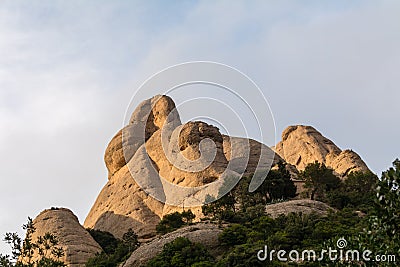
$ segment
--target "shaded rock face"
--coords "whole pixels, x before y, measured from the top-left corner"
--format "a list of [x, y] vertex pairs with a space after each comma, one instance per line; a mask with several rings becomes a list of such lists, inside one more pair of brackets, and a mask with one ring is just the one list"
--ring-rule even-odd
[[[134, 111], [128, 124], [113, 137], [106, 150], [104, 158], [108, 171], [108, 181], [96, 200], [85, 221], [83, 226], [110, 232], [117, 237], [121, 237], [130, 228], [134, 229], [142, 239], [155, 235], [155, 226], [164, 215], [176, 211], [181, 211], [183, 204], [176, 205], [166, 204], [176, 196], [170, 185], [182, 186], [187, 188], [204, 186], [219, 180], [223, 175], [239, 176], [243, 174], [247, 175], [255, 170], [259, 162], [266, 170], [270, 167], [272, 160], [275, 164], [280, 158], [268, 147], [258, 142], [244, 138], [222, 136], [218, 128], [199, 121], [189, 122], [182, 125], [173, 100], [167, 96], [156, 96], [142, 102]], [[201, 215], [201, 207], [190, 207], [199, 219]], [[155, 193], [160, 197], [156, 200], [146, 192]], [[202, 198], [194, 192], [193, 196]]]
[[275, 147], [275, 151], [288, 163], [292, 164], [299, 170], [303, 170], [310, 163], [317, 161], [333, 169], [339, 176], [344, 177], [354, 171], [360, 171], [364, 172], [369, 170], [358, 154], [350, 150], [345, 150], [343, 151], [330, 140], [325, 137], [315, 129], [310, 126], [296, 125], [298, 126], [290, 126], [283, 131], [282, 135], [282, 139]]
[[[127, 232], [130, 227], [142, 237], [146, 237], [154, 235], [155, 225], [161, 220], [163, 209], [163, 204], [150, 196], [142, 190], [131, 176], [127, 165], [126, 165], [111, 177], [98, 196], [84, 223], [85, 228], [90, 228], [109, 232], [118, 238], [122, 238], [123, 234]], [[145, 166], [145, 161], [138, 161], [138, 168]], [[149, 176], [154, 174], [148, 173]]]
[[219, 247], [218, 236], [222, 231], [217, 225], [213, 224], [198, 224], [182, 228], [175, 231], [167, 234], [161, 237], [156, 238], [150, 242], [142, 245], [136, 250], [132, 254], [123, 266], [124, 267], [130, 267], [143, 266], [151, 259], [158, 255], [162, 250], [164, 245], [173, 241], [178, 237], [184, 237], [189, 239], [190, 241], [202, 244], [209, 250], [210, 254], [216, 257], [221, 255], [223, 250]]
[[[47, 233], [54, 234], [58, 240], [58, 246], [63, 248], [65, 254], [63, 260], [68, 266], [75, 267], [85, 266], [85, 264], [89, 258], [94, 257], [96, 253], [100, 253], [102, 250], [100, 246], [84, 228], [80, 225], [78, 219], [70, 210], [63, 208], [47, 210], [40, 213], [33, 221], [36, 231], [32, 236], [34, 242], [39, 236], [43, 236]], [[33, 256], [38, 258], [38, 255]]]
[[271, 204], [266, 206], [266, 213], [270, 215], [271, 217], [275, 218], [282, 214], [287, 215], [290, 213], [296, 213], [309, 214], [314, 213], [321, 216], [326, 216], [329, 210], [336, 211], [325, 203], [308, 199], [300, 199], [298, 200], [293, 200], [280, 203]]

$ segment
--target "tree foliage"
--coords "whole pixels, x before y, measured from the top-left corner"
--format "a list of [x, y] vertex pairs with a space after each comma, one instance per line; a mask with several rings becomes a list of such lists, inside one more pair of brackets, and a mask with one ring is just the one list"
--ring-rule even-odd
[[87, 230], [93, 238], [101, 247], [106, 254], [110, 254], [114, 253], [119, 243], [118, 239], [115, 238], [111, 233], [99, 230], [93, 229], [87, 229]]
[[291, 179], [291, 176], [289, 172], [286, 168], [286, 164], [282, 162], [278, 162], [278, 170], [271, 170], [268, 174], [265, 181], [263, 183], [257, 190], [256, 193], [261, 193], [263, 197], [264, 203], [268, 203], [272, 201], [291, 198], [295, 197], [297, 188], [296, 187]]
[[58, 241], [56, 236], [50, 233], [37, 237], [34, 241], [33, 235], [36, 231], [32, 219], [28, 217], [28, 222], [21, 227], [27, 232], [24, 240], [16, 233], [5, 233], [4, 241], [11, 246], [11, 255], [0, 255], [0, 267], [10, 267], [14, 266], [19, 267], [53, 267], [66, 266], [65, 263], [60, 259], [64, 256], [64, 252], [62, 248], [58, 246]]
[[239, 224], [234, 223], [225, 228], [219, 236], [219, 242], [224, 251], [218, 258], [213, 259], [204, 247], [198, 244], [195, 244], [184, 238], [178, 238], [173, 242], [165, 245], [162, 252], [150, 261], [147, 266], [155, 267], [186, 266], [216, 266], [220, 267], [231, 266], [287, 266], [275, 259], [273, 262], [262, 262], [257, 259], [257, 252], [265, 246], [266, 244], [271, 251], [273, 249], [277, 251], [282, 249], [289, 251], [293, 249], [314, 249], [317, 251], [323, 247], [325, 241], [343, 236], [353, 236], [361, 232], [365, 224], [365, 219], [358, 216], [351, 209], [346, 209], [336, 212], [331, 212], [324, 217], [316, 214], [301, 214], [291, 213], [287, 215], [282, 215], [274, 219], [265, 215], [243, 223]]
[[400, 162], [398, 159], [393, 162], [393, 167], [382, 173], [382, 178], [378, 181], [376, 191], [376, 197], [374, 211], [370, 218], [368, 227], [364, 233], [360, 236], [358, 240], [362, 247], [371, 250], [376, 254], [393, 254], [400, 258], [400, 177]]
[[132, 252], [138, 248], [140, 244], [138, 241], [138, 237], [136, 233], [130, 228], [123, 236], [121, 240], [116, 238], [110, 233], [97, 230], [89, 230], [89, 232], [96, 241], [102, 247], [103, 251], [94, 257], [88, 260], [85, 266], [92, 267], [113, 267], [117, 266], [121, 263], [128, 259]]
[[315, 162], [307, 165], [304, 170], [300, 172], [300, 177], [305, 181], [304, 188], [306, 189], [305, 193], [310, 199], [315, 200], [325, 201], [328, 193], [333, 190], [338, 188], [340, 185], [340, 180], [333, 172], [333, 170], [327, 167], [323, 163]]
[[350, 207], [368, 213], [373, 208], [376, 192], [376, 184], [379, 178], [374, 174], [370, 172], [351, 172], [347, 177], [347, 178], [340, 182], [339, 187], [328, 192], [326, 198], [326, 202], [331, 206], [337, 208], [342, 209], [346, 207]]
[[169, 214], [165, 215], [163, 218], [156, 227], [156, 229], [157, 233], [161, 234], [165, 234], [169, 232], [171, 232], [185, 225], [190, 225], [195, 218], [195, 216], [190, 209], [186, 211], [181, 212], [183, 213], [176, 212]]
[[[251, 177], [242, 177], [236, 185], [226, 194], [214, 202], [213, 199], [208, 199], [208, 204], [202, 206], [202, 211], [205, 216], [217, 221], [223, 221], [237, 223], [246, 221], [264, 215], [265, 205], [274, 201], [288, 199], [292, 198], [296, 196], [296, 187], [291, 179], [290, 173], [287, 171], [284, 163], [280, 162], [278, 165], [278, 169], [269, 171], [268, 175], [259, 188], [253, 192], [249, 192], [249, 186], [251, 181]], [[224, 190], [219, 191], [224, 192]]]
[[196, 243], [191, 242], [189, 239], [182, 237], [178, 237], [172, 242], [166, 244], [163, 248], [162, 252], [148, 262], [147, 266], [150, 267], [199, 267], [214, 266], [214, 259], [203, 245]]

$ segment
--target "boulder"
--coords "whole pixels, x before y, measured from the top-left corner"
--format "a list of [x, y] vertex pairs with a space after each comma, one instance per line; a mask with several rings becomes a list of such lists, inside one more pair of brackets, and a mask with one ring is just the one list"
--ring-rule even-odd
[[[126, 165], [116, 173], [107, 183], [101, 191], [85, 220], [84, 227], [95, 229], [112, 233], [115, 237], [120, 238], [131, 228], [142, 238], [155, 235], [155, 227], [162, 217], [163, 207], [163, 203], [149, 196], [136, 182], [132, 177], [127, 165]], [[139, 153], [135, 157], [138, 174], [146, 177], [155, 176], [152, 172], [152, 168], [146, 168], [146, 159], [141, 158]]]
[[[64, 249], [64, 256], [61, 260], [71, 267], [79, 267], [84, 266], [88, 259], [93, 257], [102, 251], [102, 249], [99, 244], [95, 241], [86, 229], [80, 225], [77, 217], [69, 209], [61, 208], [54, 208], [45, 210], [38, 215], [33, 221], [36, 230], [32, 237], [34, 243], [39, 236], [44, 236], [47, 232], [55, 235], [58, 241], [58, 246]], [[40, 255], [34, 255], [34, 258], [38, 258]]]
[[321, 216], [326, 216], [329, 210], [336, 211], [325, 203], [308, 199], [300, 199], [298, 200], [292, 200], [279, 203], [270, 204], [266, 206], [266, 213], [270, 215], [271, 217], [275, 218], [281, 215], [287, 215], [290, 213], [296, 213], [309, 214], [314, 213]]
[[164, 245], [173, 241], [179, 237], [183, 237], [187, 238], [192, 242], [203, 244], [209, 251], [211, 255], [215, 256], [219, 256], [223, 251], [219, 244], [218, 240], [218, 236], [222, 231], [218, 225], [212, 224], [208, 224], [200, 223], [194, 225], [181, 228], [172, 232], [156, 238], [149, 242], [141, 245], [138, 249], [134, 251], [130, 257], [125, 263], [122, 267], [132, 267], [143, 266], [151, 259], [158, 255], [162, 250]]

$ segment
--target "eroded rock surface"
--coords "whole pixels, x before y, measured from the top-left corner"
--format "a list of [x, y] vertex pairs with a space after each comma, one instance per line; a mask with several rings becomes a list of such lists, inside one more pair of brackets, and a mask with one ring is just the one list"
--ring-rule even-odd
[[[71, 267], [80, 267], [84, 266], [88, 259], [95, 256], [98, 253], [102, 251], [100, 246], [84, 228], [80, 225], [77, 217], [70, 210], [63, 208], [52, 208], [54, 209], [45, 210], [38, 215], [33, 221], [36, 230], [32, 238], [34, 242], [39, 236], [43, 236], [47, 233], [54, 234], [57, 238], [59, 247], [63, 248], [65, 256], [61, 260]], [[40, 256], [34, 255], [34, 259]]]
[[[182, 125], [173, 100], [167, 96], [158, 95], [141, 103], [132, 114], [129, 124], [121, 130], [113, 137], [106, 150], [104, 159], [109, 173], [107, 183], [99, 195], [85, 221], [84, 226], [110, 232], [119, 238], [131, 227], [142, 237], [149, 237], [155, 234], [155, 226], [164, 215], [176, 211], [181, 211], [183, 206], [188, 203], [175, 204], [179, 195], [174, 185], [189, 188], [195, 188], [207, 185], [224, 177], [238, 177], [242, 175], [251, 175], [257, 167], [267, 170], [281, 159], [268, 147], [256, 141], [244, 138], [223, 136], [216, 127], [203, 122], [188, 122]], [[201, 207], [190, 207], [199, 219], [201, 215]], [[192, 196], [197, 199], [203, 199], [205, 195], [193, 190]], [[152, 198], [148, 192], [158, 196], [157, 200]]]
[[293, 200], [287, 201], [280, 203], [271, 204], [266, 206], [266, 211], [271, 217], [275, 218], [282, 214], [287, 215], [290, 213], [296, 213], [309, 214], [314, 213], [322, 216], [326, 215], [330, 210], [334, 211], [335, 210], [325, 203], [308, 199], [301, 199], [297, 200]]
[[[286, 161], [287, 167], [301, 192], [303, 182], [296, 179], [299, 170], [303, 170], [307, 164], [318, 161], [334, 169], [337, 174], [343, 177], [353, 171], [365, 171], [369, 169], [356, 153], [350, 150], [342, 150], [312, 127], [308, 126], [290, 126], [282, 134], [282, 141], [275, 146], [276, 153], [266, 145], [251, 139], [222, 135], [216, 127], [203, 122], [196, 121], [182, 124], [173, 100], [167, 96], [158, 95], [141, 103], [134, 111], [128, 124], [113, 137], [105, 152], [105, 161], [108, 171], [108, 182], [102, 190], [87, 217], [83, 226], [110, 232], [120, 238], [129, 228], [133, 228], [141, 238], [148, 238], [155, 235], [155, 226], [164, 215], [181, 210], [191, 204], [180, 200], [180, 188], [186, 188], [184, 196], [190, 196], [194, 199], [204, 199], [204, 191], [200, 192], [197, 188], [223, 181], [227, 177], [251, 176], [256, 170], [261, 171], [267, 170], [280, 161]], [[202, 216], [201, 207], [192, 205], [191, 209], [196, 215], [198, 220]], [[210, 189], [211, 195], [215, 193]], [[157, 195], [156, 199], [151, 196]]]
[[183, 237], [187, 238], [191, 241], [197, 243], [203, 244], [209, 251], [213, 256], [219, 256], [222, 252], [218, 240], [218, 235], [223, 231], [217, 225], [213, 224], [202, 224], [204, 223], [185, 227], [157, 238], [148, 243], [142, 244], [138, 249], [134, 251], [130, 257], [122, 267], [134, 267], [141, 266], [145, 265], [148, 261], [158, 255], [162, 250], [164, 245], [173, 241], [179, 237]]
[[368, 168], [358, 154], [350, 150], [345, 150], [343, 151], [330, 140], [324, 136], [314, 128], [310, 126], [296, 125], [298, 126], [290, 126], [283, 131], [282, 135], [282, 139], [275, 147], [276, 152], [288, 163], [292, 164], [299, 170], [303, 170], [310, 163], [317, 161], [333, 169], [339, 176], [344, 177], [354, 171], [368, 171]]

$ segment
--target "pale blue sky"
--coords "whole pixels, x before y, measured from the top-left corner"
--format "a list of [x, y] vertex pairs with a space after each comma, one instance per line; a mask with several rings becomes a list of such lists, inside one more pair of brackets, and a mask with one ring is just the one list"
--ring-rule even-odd
[[2, 193], [0, 197], [0, 233], [16, 230], [28, 216], [36, 216], [42, 209], [54, 206], [64, 206], [72, 209], [82, 222], [107, 178], [103, 160], [104, 149], [112, 136], [118, 131], [123, 122], [125, 110], [133, 93], [146, 78], [168, 66], [192, 60], [210, 60], [230, 65], [244, 72], [258, 84], [268, 99], [276, 121], [278, 140], [283, 129], [289, 125], [298, 124], [312, 125], [343, 149], [350, 148], [358, 152], [372, 170], [378, 173], [387, 168], [395, 158], [400, 156], [400, 127], [398, 123], [400, 91], [400, 2], [396, 1], [146, 1], [16, 1], [0, 1], [0, 152]]

